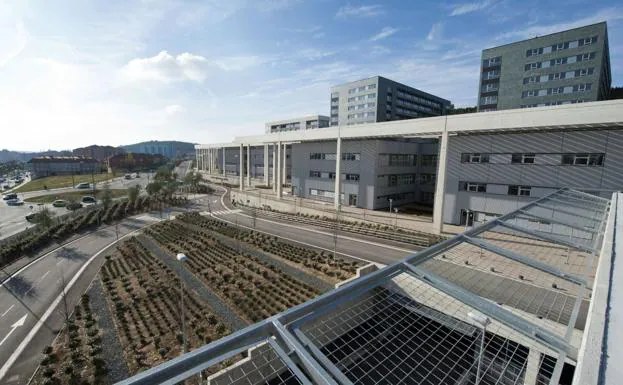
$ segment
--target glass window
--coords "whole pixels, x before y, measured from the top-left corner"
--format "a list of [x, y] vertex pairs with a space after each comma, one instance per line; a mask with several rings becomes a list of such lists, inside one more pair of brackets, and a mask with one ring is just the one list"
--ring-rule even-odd
[[563, 154], [562, 157], [561, 161], [562, 165], [573, 165], [574, 163], [574, 154]]
[[587, 165], [589, 156], [588, 154], [576, 154], [574, 164], [577, 165]]

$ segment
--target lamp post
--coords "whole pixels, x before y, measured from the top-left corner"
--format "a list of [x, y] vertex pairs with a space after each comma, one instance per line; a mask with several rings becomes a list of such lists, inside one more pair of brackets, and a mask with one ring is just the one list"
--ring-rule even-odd
[[179, 268], [180, 290], [181, 313], [182, 327], [182, 354], [186, 353], [186, 344], [185, 327], [184, 304], [184, 288], [182, 276], [182, 263], [187, 260], [187, 256], [182, 253], [178, 253], [176, 257], [179, 262]]
[[388, 199], [389, 203], [389, 211], [391, 214], [392, 210], [392, 205], [393, 199], [391, 198]]
[[397, 228], [397, 223], [398, 217], [397, 219], [398, 212], [398, 208], [394, 208], [395, 216], [395, 223], [394, 230], [398, 229]]
[[491, 322], [490, 318], [481, 313], [477, 312], [469, 312], [468, 317], [476, 324], [482, 328], [480, 349], [479, 351], [477, 371], [475, 385], [480, 385], [480, 370], [482, 362], [482, 357], [484, 353], [485, 336], [486, 332], [486, 328]]

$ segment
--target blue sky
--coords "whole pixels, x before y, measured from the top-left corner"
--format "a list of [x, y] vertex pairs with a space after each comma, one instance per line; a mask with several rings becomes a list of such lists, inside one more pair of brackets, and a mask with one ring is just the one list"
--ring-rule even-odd
[[196, 142], [225, 142], [238, 135], [263, 133], [265, 121], [316, 113], [329, 114], [329, 86], [379, 74], [451, 100], [457, 106], [475, 105], [480, 53], [484, 48], [605, 20], [608, 24], [614, 85], [623, 85], [623, 5], [615, 1], [538, 1], [483, 0], [470, 2], [418, 1], [264, 0], [110, 0], [104, 1], [8, 0], [0, 3], [0, 147], [18, 150], [64, 149], [96, 143], [116, 145], [151, 139], [172, 139]]

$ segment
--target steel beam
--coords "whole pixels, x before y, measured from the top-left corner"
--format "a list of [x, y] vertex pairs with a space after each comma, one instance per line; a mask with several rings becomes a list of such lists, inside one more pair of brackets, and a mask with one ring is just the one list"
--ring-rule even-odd
[[575, 222], [569, 222], [562, 220], [554, 218], [550, 218], [542, 216], [523, 210], [518, 210], [518, 212], [524, 215], [551, 223], [562, 225], [574, 229], [591, 233], [595, 234], [598, 230], [591, 228], [587, 228], [587, 226], [582, 226]]
[[549, 206], [545, 204], [541, 203], [536, 203], [535, 206], [550, 210], [554, 213], [561, 213], [572, 216], [580, 218], [587, 220], [590, 220], [595, 222], [599, 222], [599, 220], [594, 217], [586, 216], [581, 214], [575, 213], [569, 210], [565, 210], [564, 208], [558, 208], [553, 206]]
[[598, 201], [602, 203], [609, 203], [610, 201], [611, 200], [591, 194], [577, 190], [568, 189], [564, 189], [563, 192], [563, 196], [565, 193], [567, 194], [585, 197], [587, 201], [588, 200], [591, 200]]
[[429, 271], [405, 262], [404, 265], [408, 273], [432, 287], [441, 291], [453, 298], [485, 314], [536, 341], [545, 345], [558, 352], [564, 352], [573, 359], [577, 359], [577, 349], [572, 346], [566, 341], [548, 330], [544, 329], [525, 319], [451, 282], [440, 277]]
[[586, 285], [586, 280], [564, 272], [550, 265], [527, 256], [522, 255], [479, 239], [465, 236], [464, 239], [468, 242], [474, 245], [494, 253], [523, 264], [566, 280], [579, 285]]
[[501, 221], [497, 223], [503, 227], [519, 232], [526, 234], [531, 235], [538, 238], [560, 244], [583, 251], [590, 253], [595, 250], [591, 247], [574, 242], [568, 240], [561, 237], [553, 236], [545, 233], [533, 231], [533, 230], [520, 226]]
[[566, 196], [562, 195], [558, 197], [553, 197], [548, 200], [558, 202], [561, 204], [569, 206], [573, 206], [590, 211], [603, 211], [606, 206], [599, 203], [594, 202], [590, 202], [583, 200], [577, 199], [571, 196]]
[[276, 332], [288, 347], [292, 351], [297, 355], [301, 363], [307, 370], [314, 381], [314, 384], [325, 385], [338, 385], [335, 381], [318, 362], [313, 359], [301, 344], [280, 322], [275, 320], [273, 324]]
[[338, 369], [320, 350], [300, 329], [296, 328], [293, 331], [299, 340], [311, 351], [314, 356], [326, 369], [330, 371], [333, 376], [343, 385], [353, 385], [352, 381], [350, 381], [347, 376]]
[[270, 337], [267, 341], [270, 346], [297, 378], [302, 385], [312, 385], [305, 375], [299, 368], [292, 360], [283, 350], [275, 340]]

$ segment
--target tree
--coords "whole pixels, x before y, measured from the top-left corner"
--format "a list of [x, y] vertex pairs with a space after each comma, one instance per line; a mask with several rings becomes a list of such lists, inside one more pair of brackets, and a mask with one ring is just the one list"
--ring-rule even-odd
[[159, 194], [162, 189], [163, 185], [163, 183], [159, 181], [149, 183], [146, 187], [146, 190], [147, 194], [151, 197], [155, 197]]
[[141, 188], [141, 186], [137, 184], [137, 185], [134, 186], [129, 188], [128, 191], [128, 197], [130, 202], [133, 203], [137, 200], [140, 194]]
[[109, 185], [105, 185], [105, 186], [102, 191], [100, 198], [101, 198], [102, 204], [105, 209], [109, 207], [112, 203], [113, 196], [111, 191]]
[[52, 226], [53, 222], [53, 215], [52, 211], [48, 208], [43, 208], [37, 213], [36, 220], [37, 224], [45, 229], [46, 229]]

